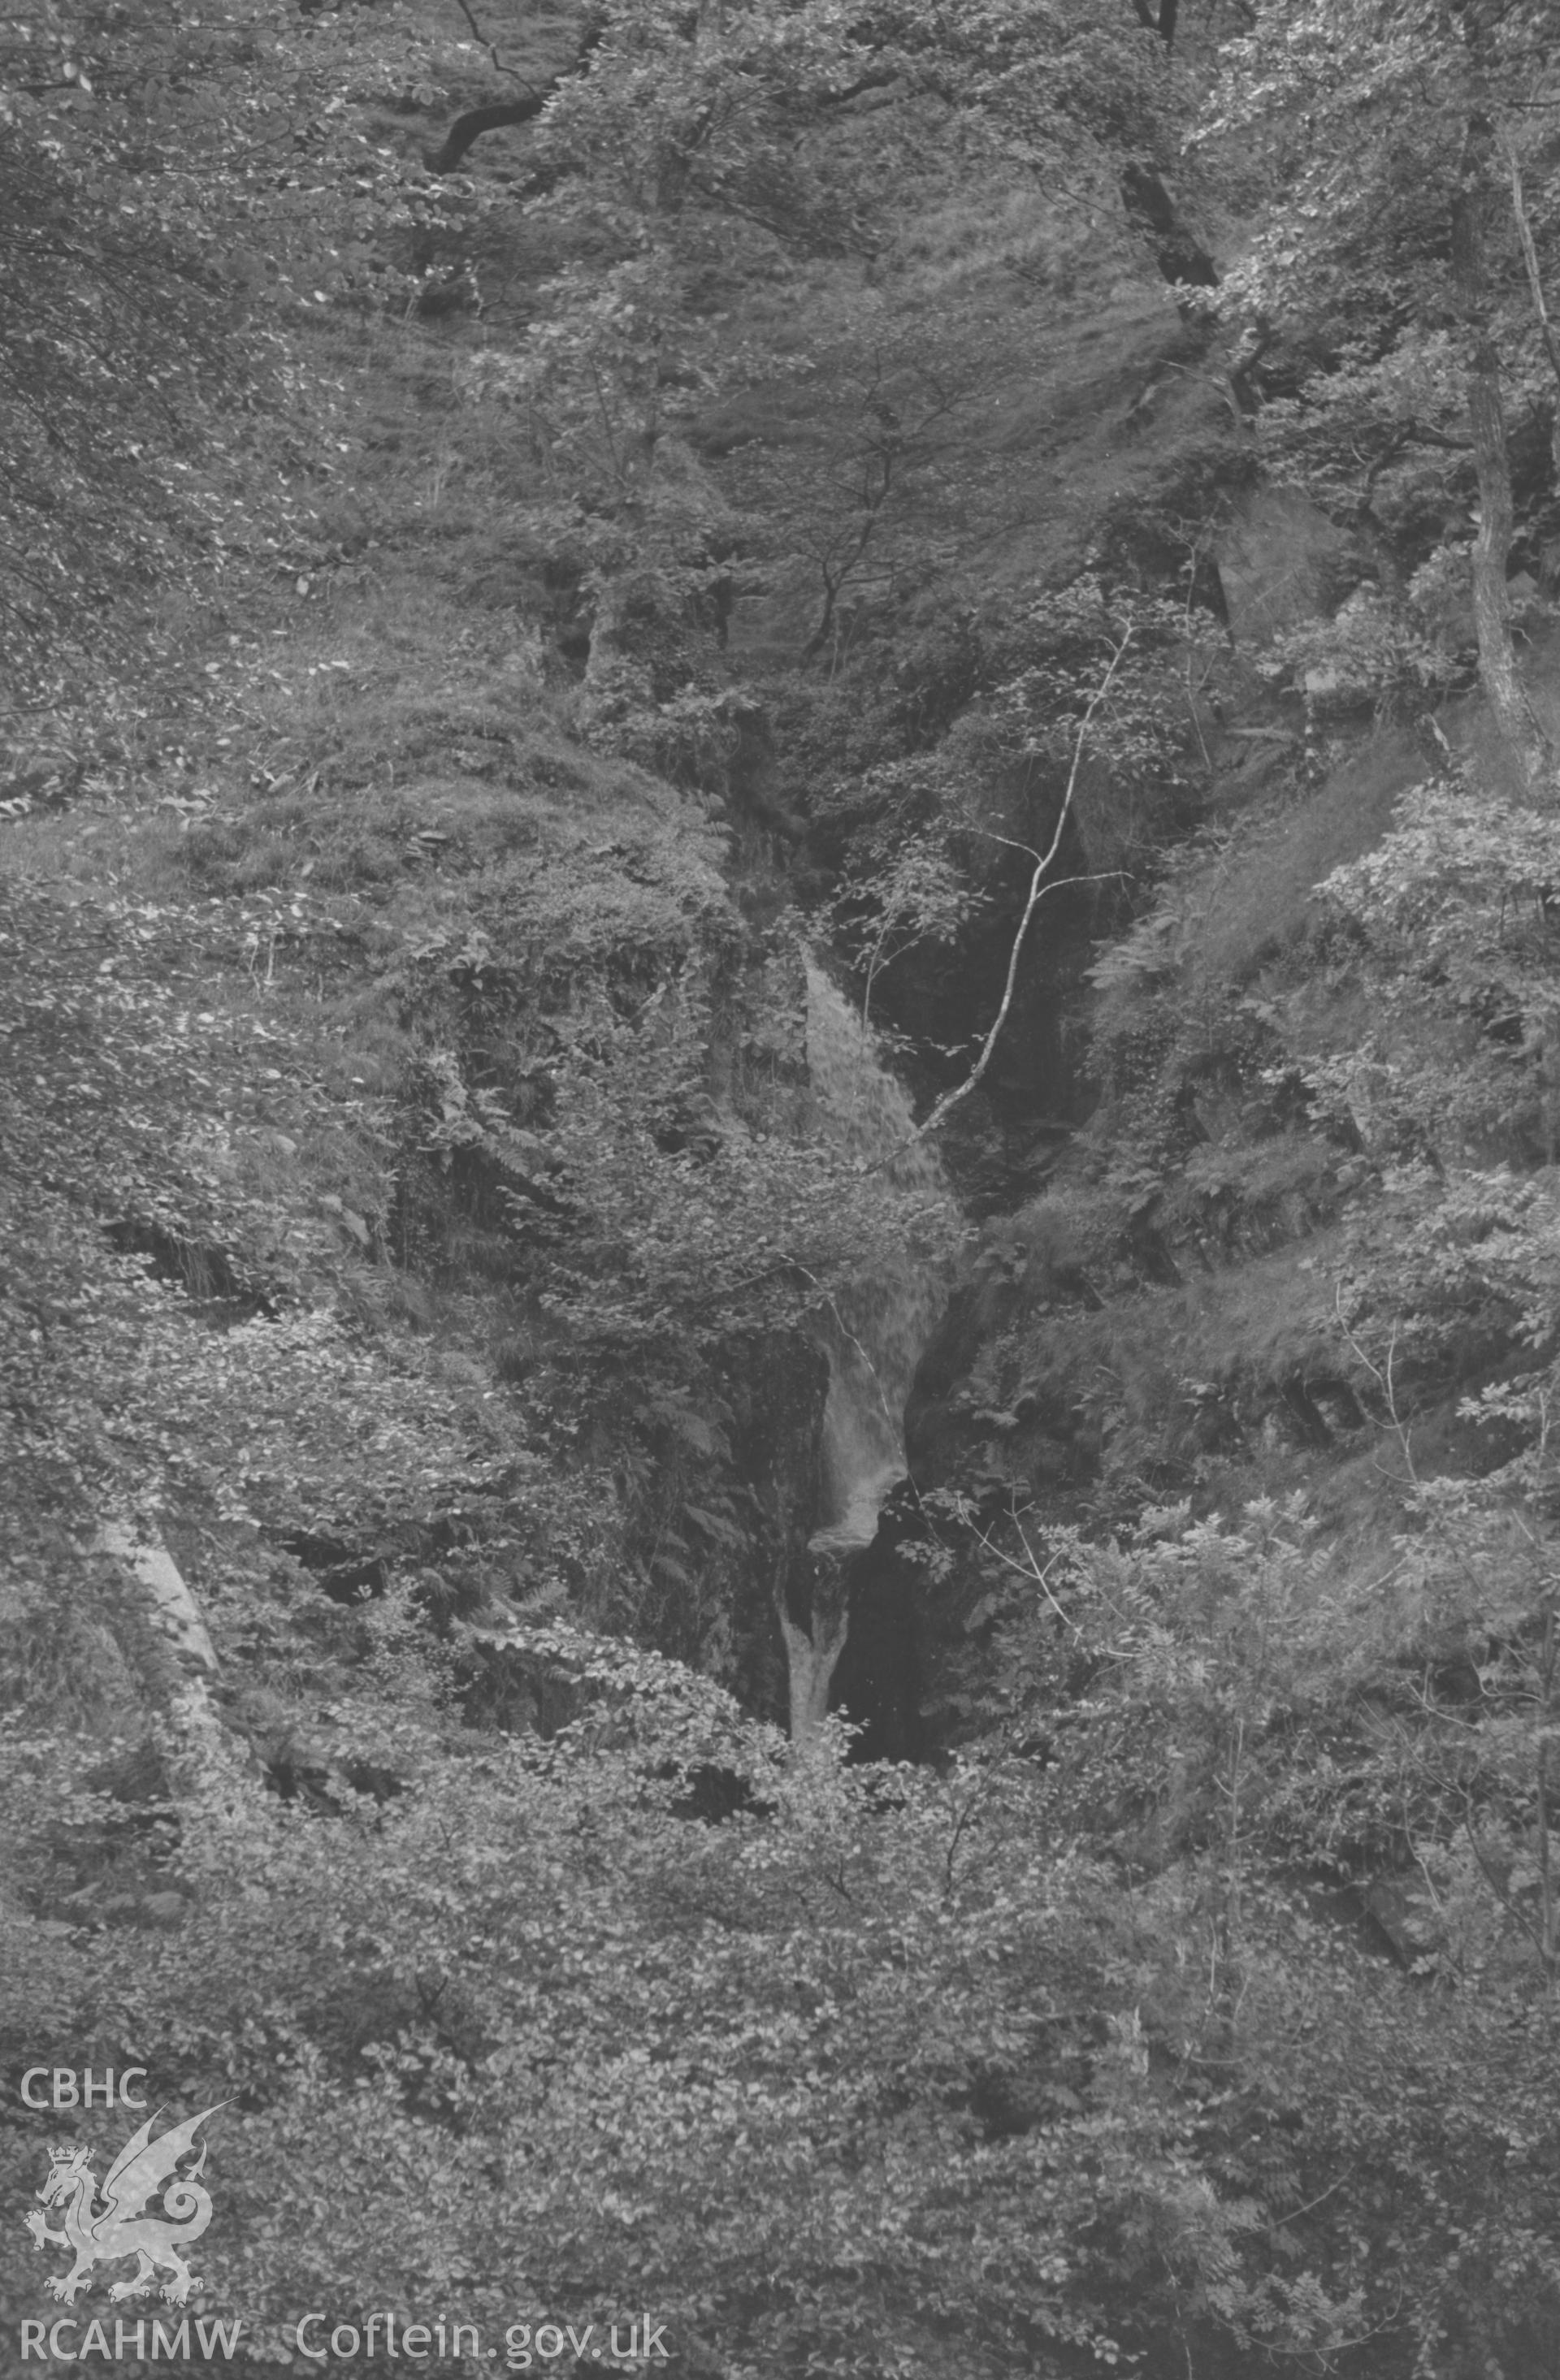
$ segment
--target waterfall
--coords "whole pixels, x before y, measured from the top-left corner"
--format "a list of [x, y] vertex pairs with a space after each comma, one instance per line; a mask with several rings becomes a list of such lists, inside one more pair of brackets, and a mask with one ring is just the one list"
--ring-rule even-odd
[[[848, 1632], [850, 1559], [872, 1544], [886, 1495], [907, 1471], [902, 1422], [914, 1372], [943, 1304], [939, 1282], [906, 1252], [892, 1250], [859, 1272], [816, 1308], [810, 1322], [829, 1359], [830, 1374], [823, 1421], [821, 1522], [810, 1543], [815, 1564], [810, 1612], [780, 1614], [790, 1666], [791, 1736], [801, 1742], [815, 1732], [827, 1709], [830, 1684]], [[880, 1167], [889, 1186], [931, 1202], [947, 1196], [942, 1167], [933, 1151], [916, 1139], [909, 1097], [880, 1060], [871, 1033], [826, 973], [812, 960], [806, 961], [806, 1057], [818, 1123], [824, 1135], [859, 1165]]]

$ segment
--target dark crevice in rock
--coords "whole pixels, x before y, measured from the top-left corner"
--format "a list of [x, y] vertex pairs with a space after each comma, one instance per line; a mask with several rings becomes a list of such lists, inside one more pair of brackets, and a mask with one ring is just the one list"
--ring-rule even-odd
[[1122, 177], [1122, 196], [1128, 214], [1149, 240], [1160, 270], [1167, 282], [1212, 288], [1218, 285], [1219, 275], [1212, 259], [1181, 219], [1157, 171], [1137, 162], [1128, 164]]
[[152, 1277], [177, 1284], [204, 1312], [202, 1319], [230, 1325], [260, 1317], [274, 1320], [277, 1310], [270, 1298], [241, 1276], [222, 1248], [165, 1224], [128, 1216], [104, 1224], [105, 1236], [118, 1253], [146, 1257]]
[[332, 1600], [349, 1607], [383, 1596], [389, 1583], [389, 1565], [383, 1556], [361, 1554], [335, 1538], [300, 1530], [281, 1537], [280, 1544], [312, 1575], [323, 1592]]
[[929, 1748], [921, 1713], [924, 1682], [914, 1572], [899, 1553], [907, 1540], [922, 1534], [915, 1516], [913, 1491], [907, 1483], [890, 1497], [872, 1545], [854, 1558], [849, 1583], [850, 1630], [833, 1681], [831, 1706], [861, 1730], [853, 1742], [852, 1758], [864, 1762], [920, 1762]]

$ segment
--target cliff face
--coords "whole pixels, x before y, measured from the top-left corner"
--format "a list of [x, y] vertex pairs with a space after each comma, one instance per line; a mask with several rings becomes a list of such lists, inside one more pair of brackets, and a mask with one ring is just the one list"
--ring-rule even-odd
[[[1222, 1510], [1303, 1488], [1345, 1546], [1391, 1533], [1372, 1472], [1370, 1386], [1336, 1321], [1337, 1285], [1408, 1142], [1342, 1079], [1366, 1042], [1389, 1077], [1505, 1067], [1512, 1115], [1470, 1117], [1463, 1147], [1521, 1169], [1549, 1161], [1552, 1104], [1542, 1037], [1495, 965], [1448, 1004], [1347, 943], [1364, 927], [1320, 887], [1380, 850], [1426, 772], [1464, 761], [1497, 790], [1506, 763], [1472, 694], [1468, 605], [1415, 569], [1427, 501], [1419, 479], [1354, 517], [1263, 473], [1256, 418], [1306, 360], [1229, 345], [1206, 292], [1240, 225], [1165, 185], [1164, 54], [1132, 51], [1117, 117], [1081, 95], [1064, 192], [984, 135], [987, 86], [875, 69], [846, 100], [817, 91], [790, 165], [731, 154], [718, 191], [663, 182], [630, 203], [607, 135], [613, 87], [567, 16], [504, 24], [557, 107], [470, 126], [459, 183], [418, 164], [427, 127], [482, 98], [452, 51], [398, 113], [353, 66], [340, 109], [427, 203], [380, 226], [418, 299], [396, 329], [351, 273], [277, 321], [297, 349], [296, 437], [279, 449], [291, 571], [223, 562], [225, 628], [170, 644], [148, 703], [110, 699], [107, 729], [64, 703], [13, 736], [6, 855], [13, 1080], [53, 1081], [69, 1032], [98, 1075], [90, 1107], [17, 1120], [22, 1199], [51, 1165], [59, 1215], [17, 1228], [69, 1278], [86, 1210], [94, 1271], [172, 1333], [217, 1331], [240, 1351], [168, 1477], [153, 1422], [106, 1472], [97, 1424], [73, 1419], [59, 1450], [113, 1506], [171, 1495], [179, 1524], [252, 1528], [277, 1588], [303, 1573], [339, 1609], [402, 1585], [450, 1625], [509, 1606], [628, 1631], [785, 1714], [786, 1626], [829, 1639], [834, 1691], [878, 1744], [920, 1755], [957, 1737], [981, 1694], [998, 1520], [1125, 1526], [1146, 1500]], [[283, 1410], [329, 1332], [335, 1377], [437, 1451], [408, 1473], [286, 1443]], [[1465, 1460], [1456, 1401], [1510, 1358], [1493, 1330], [1419, 1384], [1420, 1453]], [[842, 1086], [818, 1001], [869, 1014]], [[269, 1360], [274, 1429], [251, 1460], [243, 1402]], [[916, 1123], [975, 1070], [978, 1079], [914, 1162]], [[1513, 600], [1532, 655], [1547, 610], [1527, 579]], [[846, 1531], [849, 1579], [823, 1580], [815, 1544]], [[1044, 851], [1054, 853], [1017, 965], [1014, 941]]]
[[[530, 122], [483, 130], [458, 185], [421, 174], [427, 125], [479, 100], [476, 59], [426, 36], [425, 77], [391, 105], [369, 24], [328, 19], [298, 33], [299, 70], [323, 95], [312, 175], [323, 225], [340, 191], [367, 246], [314, 264], [323, 294], [292, 299], [298, 209], [262, 211], [294, 406], [227, 491], [256, 520], [254, 560], [223, 549], [220, 619], [165, 637], [143, 697], [65, 700], [12, 736], [6, 872], [11, 1084], [53, 1079], [69, 1038], [99, 1085], [88, 1105], [16, 1120], [19, 1198], [56, 1183], [15, 1239], [62, 1315], [83, 1248], [133, 1341], [141, 1312], [189, 1419], [171, 1471], [151, 1408], [106, 1469], [101, 1422], [69, 1395], [56, 1456], [81, 1470], [89, 1506], [162, 1502], [202, 1591], [239, 1546], [268, 1597], [319, 1597], [338, 1616], [403, 1592], [457, 1628], [507, 1606], [623, 1629], [718, 1676], [766, 1716], [786, 1710], [782, 1613], [805, 1619], [818, 1583], [808, 1540], [835, 1524], [824, 1414], [874, 1330], [872, 1279], [931, 1319], [947, 1277], [944, 1187], [887, 1175], [821, 1095], [808, 1047], [807, 965], [840, 965], [904, 837], [877, 786], [919, 769], [957, 783], [912, 789], [904, 834], [955, 835], [955, 931], [882, 949], [866, 997], [911, 1049], [910, 1091], [945, 1089], [1001, 995], [1024, 857], [1054, 823], [1059, 747], [1007, 732], [999, 691], [1048, 651], [1030, 615], [1084, 571], [1211, 598], [1203, 522], [1250, 469], [1212, 333], [1185, 316], [1103, 150], [1078, 152], [1095, 226], [995, 151], [958, 162], [951, 101], [893, 78], [808, 130], [804, 172], [753, 206], [661, 208], [662, 280], [640, 290], [623, 216], [546, 197], [557, 140]], [[1006, 1211], [1036, 1193], [1089, 1097], [1079, 1070], [1079, 975], [1133, 853], [1196, 811], [1175, 770], [1120, 787], [1090, 756], [1069, 860], [1091, 883], [1057, 897], [1030, 953], [991, 1077], [949, 1144], [953, 1184], [971, 1213]], [[896, 1746], [921, 1742], [912, 1662], [879, 1587], [848, 1663], [897, 1678], [873, 1705]], [[574, 85], [578, 29], [498, 11], [494, 29], [541, 85]], [[239, 97], [278, 63], [216, 30], [208, 64]], [[888, 177], [899, 193], [880, 234], [818, 212]], [[886, 1355], [886, 1400], [874, 1498], [897, 1463], [905, 1385]], [[368, 301], [370, 261], [412, 291], [398, 324]], [[909, 1131], [908, 1100], [864, 1043], [859, 1073]], [[55, 1321], [36, 1361], [91, 1367], [91, 1349]], [[286, 1442], [287, 1405], [358, 1418]], [[140, 1358], [110, 1402], [140, 1412]]]
[[[60, 999], [104, 1085], [100, 1116], [17, 1126], [25, 1169], [60, 1135], [64, 1213], [82, 1192], [108, 1227], [116, 1281], [160, 1280], [159, 1329], [234, 1336], [238, 1383], [333, 1314], [349, 1336], [329, 1361], [388, 1403], [442, 1450], [408, 1476], [275, 1440], [250, 1463], [242, 1402], [208, 1398], [174, 1499], [181, 1525], [253, 1528], [278, 1592], [306, 1575], [338, 1609], [401, 1582], [457, 1621], [506, 1601], [624, 1629], [715, 1674], [767, 1716], [786, 1709], [782, 1614], [805, 1621], [818, 1581], [808, 1541], [837, 1522], [825, 1422], [854, 1364], [887, 1407], [871, 1500], [901, 1461], [902, 1364], [872, 1355], [876, 1305], [916, 1305], [918, 1342], [950, 1293], [908, 1407], [915, 1486], [1107, 1521], [1143, 1493], [1225, 1498], [1330, 1472], [1354, 1422], [1315, 1262], [1371, 1188], [1359, 1157], [1316, 1135], [1276, 1073], [1355, 1030], [1347, 992], [1316, 988], [1312, 888], [1378, 839], [1422, 758], [1407, 728], [1367, 735], [1325, 686], [1274, 691], [1273, 638], [1334, 615], [1372, 564], [1299, 494], [1258, 487], [1243, 385], [1188, 287], [1166, 282], [1164, 183], [1148, 212], [1094, 155], [1089, 222], [995, 153], [954, 163], [927, 140], [948, 108], [892, 80], [808, 134], [817, 190], [893, 160], [897, 213], [876, 245], [750, 215], [676, 217], [648, 382], [632, 326], [535, 336], [568, 272], [619, 272], [617, 236], [567, 207], [526, 211], [533, 125], [481, 134], [453, 214], [400, 261], [453, 296], [407, 326], [299, 315], [315, 448], [288, 463], [297, 578], [230, 571], [220, 641], [188, 639], [120, 734], [42, 776], [43, 731], [14, 752], [7, 857], [15, 1080], [55, 1067]], [[861, 1608], [835, 1685], [877, 1744], [921, 1752], [945, 1741], [981, 1595], [898, 1561], [919, 1525], [896, 1505], [849, 1590]], [[884, 1132], [959, 1084], [1000, 1006], [1033, 856], [1063, 835], [981, 1082], [939, 1135], [953, 1196], [981, 1241], [953, 1277], [942, 1182], [878, 1179]], [[806, 969], [824, 964], [898, 1040], [859, 1060], [878, 1140], [831, 1116], [809, 1036]], [[1135, 639], [1113, 735], [1073, 739], [1116, 618]], [[93, 1498], [161, 1495], [154, 1431]], [[365, 98], [369, 129], [410, 163], [419, 128]], [[532, 31], [542, 81], [572, 71], [564, 19]], [[542, 353], [600, 385], [579, 414]], [[30, 996], [40, 944], [59, 989]]]
[[[474, 2324], [673, 2317], [687, 2374], [1200, 2372], [1521, 2380], [1555, 2361], [1560, 1892], [1553, 1860], [1560, 1244], [1559, 832], [1478, 694], [1493, 616], [1554, 734], [1554, 393], [1536, 316], [1556, 216], [1528, 6], [1416, 18], [1415, 39], [1511, 43], [1509, 193], [1475, 140], [1451, 192], [1444, 113], [1470, 86], [1370, 40], [1359, 12], [1200, 6], [612, 0], [136, 12], [62, 0], [0, 33], [0, 311], [30, 325], [1, 352], [0, 1092], [0, 1673], [6, 2053], [19, 2072], [144, 2064], [164, 2104], [227, 2109], [220, 2285], [282, 2369], [303, 2287], [367, 2328], [469, 2293]], [[1447, 223], [1479, 178], [1494, 303], [1444, 278]], [[1514, 541], [1501, 557], [1486, 334], [1505, 340]], [[18, 2223], [0, 2228], [0, 2295], [35, 2320], [45, 2269]], [[30, 2199], [50, 2110], [0, 2127], [0, 2185]], [[1186, 147], [1222, 33], [1231, 82]], [[1359, 199], [1392, 125], [1381, 207]]]

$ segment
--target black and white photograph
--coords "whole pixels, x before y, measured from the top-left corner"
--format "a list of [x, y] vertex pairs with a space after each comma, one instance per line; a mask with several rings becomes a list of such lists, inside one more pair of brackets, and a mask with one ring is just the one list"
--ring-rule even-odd
[[1560, 6], [1555, 0], [0, 0], [0, 2380], [1560, 2380]]

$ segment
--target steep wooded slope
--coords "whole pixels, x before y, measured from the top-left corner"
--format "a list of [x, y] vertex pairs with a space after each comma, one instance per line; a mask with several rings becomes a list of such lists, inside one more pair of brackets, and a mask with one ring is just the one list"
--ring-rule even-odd
[[[185, 25], [63, 13], [11, 111], [34, 143], [34, 248], [64, 278], [59, 472], [27, 371], [6, 486], [26, 526], [0, 880], [9, 1759], [6, 2053], [53, 2066], [144, 2058], [181, 2113], [230, 2097], [211, 2292], [281, 2370], [304, 2301], [480, 2322], [665, 2313], [688, 2372], [1073, 2373], [1120, 2345], [1154, 2371], [1530, 2372], [1553, 2350], [1554, 1901], [1548, 1862], [1551, 827], [1524, 805], [1477, 706], [1460, 573], [1473, 483], [1450, 365], [1331, 355], [1301, 322], [1245, 346], [1164, 270], [1179, 70], [1132, 10], [630, 8], [547, 16], [369, 8], [259, 18], [236, 4]], [[852, 1575], [839, 1687], [871, 1754], [934, 1755], [891, 1774], [782, 1743], [790, 1631], [816, 1650], [828, 1380], [861, 1293], [915, 1266], [954, 1295], [910, 1403], [914, 1482]], [[820, 1094], [808, 980], [870, 1000], [923, 1108], [964, 1079], [998, 1006], [1034, 857], [1066, 828], [993, 1062], [942, 1137], [971, 1244], [920, 1171], [875, 1166]], [[119, 251], [73, 246], [60, 188], [111, 194], [157, 264], [180, 404], [128, 412], [99, 373]], [[1261, 157], [1179, 200], [1174, 256], [1235, 260]], [[564, 78], [544, 116], [481, 134], [452, 176], [423, 163], [494, 88]], [[1541, 561], [1549, 462], [1531, 423], [1513, 443], [1523, 558]], [[7, 2106], [7, 2180], [29, 2198], [47, 2123]], [[17, 2231], [7, 2304], [33, 2315], [44, 2266]], [[1535, 660], [1548, 616], [1537, 580], [1510, 598]], [[305, 2170], [340, 2219], [322, 2232], [295, 2190]]]

